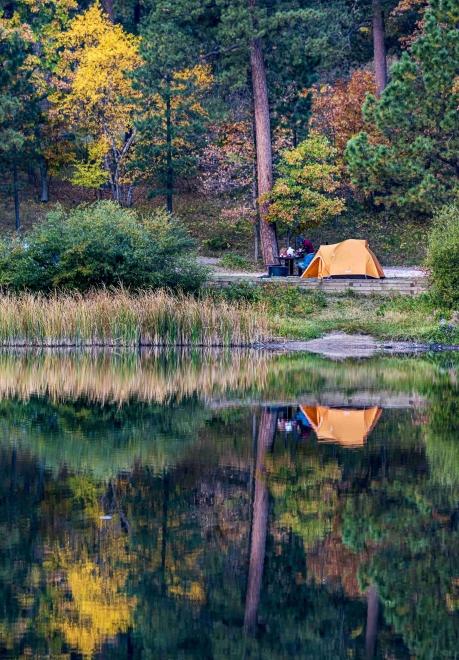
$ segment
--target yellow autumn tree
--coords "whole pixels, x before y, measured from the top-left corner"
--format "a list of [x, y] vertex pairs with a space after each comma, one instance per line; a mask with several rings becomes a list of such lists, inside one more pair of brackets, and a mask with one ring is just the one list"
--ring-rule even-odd
[[302, 230], [319, 224], [331, 217], [339, 215], [345, 208], [345, 200], [336, 194], [340, 185], [340, 168], [336, 161], [337, 151], [329, 142], [326, 137], [316, 132], [312, 131], [307, 139], [300, 143], [296, 148], [285, 150], [282, 154], [278, 169], [278, 177], [267, 200], [271, 202], [268, 216], [270, 221], [279, 223], [291, 229]]
[[138, 93], [133, 88], [130, 75], [140, 64], [139, 39], [125, 32], [122, 27], [111, 22], [97, 1], [84, 13], [76, 16], [70, 23], [68, 29], [59, 36], [60, 58], [56, 68], [55, 81], [55, 91], [50, 98], [53, 104], [52, 114], [57, 122], [73, 135], [75, 146], [72, 156], [72, 183], [96, 189], [106, 182], [110, 183], [113, 199], [128, 206], [132, 196], [132, 183], [127, 174], [127, 165], [136, 136], [134, 117]]

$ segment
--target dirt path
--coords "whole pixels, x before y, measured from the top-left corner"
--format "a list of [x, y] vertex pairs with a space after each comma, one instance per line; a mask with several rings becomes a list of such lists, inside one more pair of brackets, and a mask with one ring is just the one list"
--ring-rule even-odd
[[[239, 276], [261, 276], [266, 274], [265, 271], [254, 272], [244, 271], [231, 271], [220, 266], [220, 259], [216, 257], [204, 257], [198, 257], [199, 262], [209, 267], [213, 271], [220, 275]], [[426, 273], [424, 270], [419, 267], [383, 267], [387, 279], [396, 278], [418, 278], [425, 277]]]

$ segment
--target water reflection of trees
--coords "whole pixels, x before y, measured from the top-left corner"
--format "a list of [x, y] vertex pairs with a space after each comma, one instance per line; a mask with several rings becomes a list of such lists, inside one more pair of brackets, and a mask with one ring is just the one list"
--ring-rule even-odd
[[450, 461], [456, 449], [457, 392], [454, 386], [428, 384], [429, 404], [424, 410], [386, 410], [364, 445], [351, 451], [338, 444], [321, 444], [312, 437], [292, 438], [276, 433], [276, 411], [259, 411], [240, 408], [212, 411], [195, 397], [169, 407], [145, 405], [90, 405], [84, 399], [74, 402], [32, 398], [29, 402], [5, 401], [1, 404], [0, 499], [0, 655], [20, 656], [32, 649], [37, 657], [59, 657], [72, 651], [86, 657], [214, 657], [328, 658], [365, 657], [374, 637], [376, 657], [453, 657], [458, 641], [454, 616], [458, 606], [457, 577], [457, 471]]

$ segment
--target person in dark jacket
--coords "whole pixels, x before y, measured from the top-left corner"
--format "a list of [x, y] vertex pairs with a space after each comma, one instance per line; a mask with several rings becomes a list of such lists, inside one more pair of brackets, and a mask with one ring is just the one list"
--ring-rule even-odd
[[303, 273], [309, 265], [314, 257], [314, 248], [312, 242], [305, 238], [302, 242], [302, 247], [303, 255], [297, 263], [299, 271], [299, 276]]

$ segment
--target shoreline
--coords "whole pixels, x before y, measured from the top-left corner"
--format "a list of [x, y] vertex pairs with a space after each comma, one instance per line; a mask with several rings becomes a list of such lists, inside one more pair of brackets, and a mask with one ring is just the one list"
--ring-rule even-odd
[[19, 340], [0, 344], [0, 352], [49, 352], [70, 351], [97, 352], [106, 350], [110, 352], [120, 350], [135, 353], [151, 350], [161, 352], [165, 350], [187, 351], [248, 351], [258, 353], [304, 353], [315, 354], [332, 359], [365, 358], [381, 355], [417, 355], [433, 352], [438, 353], [459, 352], [459, 345], [378, 339], [370, 335], [344, 333], [346, 332], [329, 332], [318, 338], [307, 340], [300, 340], [284, 338], [262, 343], [256, 342], [252, 344], [228, 344], [156, 343], [139, 341], [138, 343], [109, 341], [80, 342], [69, 340], [58, 340], [46, 342], [34, 342]]
[[381, 340], [369, 335], [357, 334], [350, 334], [343, 332], [330, 332], [318, 338], [304, 341], [298, 340], [291, 341], [287, 340], [283, 344], [279, 344], [280, 348], [287, 352], [304, 352], [321, 355], [333, 359], [344, 359], [350, 357], [360, 358], [371, 357], [378, 355], [417, 355], [432, 352], [442, 353], [447, 352], [459, 352], [459, 345], [451, 345], [436, 343], [424, 343], [411, 341]]

